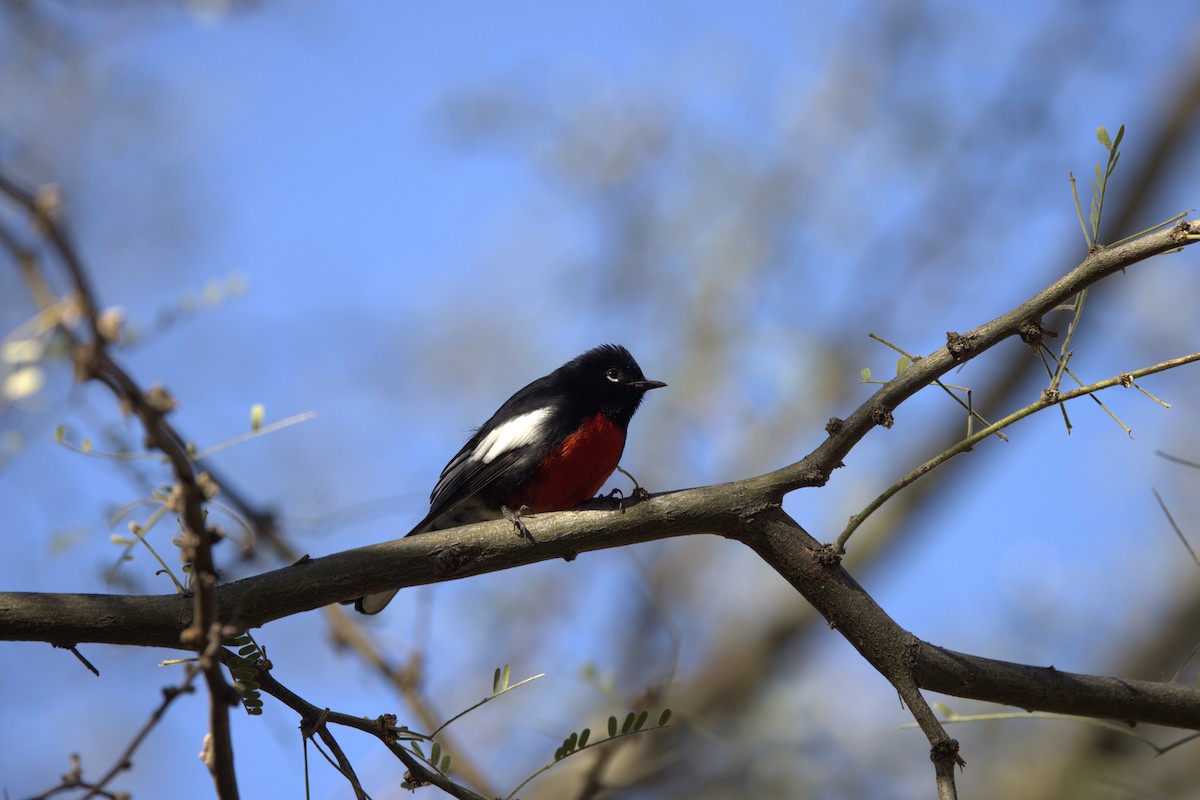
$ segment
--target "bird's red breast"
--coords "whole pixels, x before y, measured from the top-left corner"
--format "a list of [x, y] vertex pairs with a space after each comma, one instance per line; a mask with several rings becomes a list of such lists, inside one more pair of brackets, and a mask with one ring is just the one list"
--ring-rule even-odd
[[514, 506], [524, 505], [534, 512], [566, 510], [594, 497], [618, 465], [624, 447], [626, 432], [601, 412], [586, 419], [576, 431], [565, 438], [560, 446], [543, 458], [538, 471], [538, 477]]

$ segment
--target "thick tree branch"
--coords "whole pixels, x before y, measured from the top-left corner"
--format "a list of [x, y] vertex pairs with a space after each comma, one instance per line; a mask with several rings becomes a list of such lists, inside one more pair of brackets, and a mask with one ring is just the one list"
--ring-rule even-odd
[[[663, 494], [620, 511], [583, 511], [531, 516], [525, 520], [536, 542], [517, 537], [505, 520], [482, 523], [342, 552], [218, 587], [217, 594], [224, 621], [239, 627], [256, 627], [278, 618], [389, 586], [433, 583], [652, 540], [708, 531], [743, 540], [788, 581], [889, 680], [908, 672], [922, 689], [1024, 708], [1200, 730], [1200, 689], [1180, 684], [1127, 680], [1066, 673], [1054, 669], [1018, 665], [950, 651], [922, 641], [893, 621], [839, 564], [833, 549], [819, 543], [780, 510], [749, 499], [738, 483]], [[182, 597], [0, 593], [0, 640], [100, 642], [179, 648], [178, 631], [188, 624], [189, 603]]]

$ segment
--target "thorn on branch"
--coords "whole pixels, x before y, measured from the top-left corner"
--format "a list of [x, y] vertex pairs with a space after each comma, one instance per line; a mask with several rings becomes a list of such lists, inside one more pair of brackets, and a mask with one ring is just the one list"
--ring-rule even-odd
[[69, 650], [88, 670], [98, 677], [100, 676], [98, 669], [87, 659], [79, 652], [75, 644], [65, 645], [53, 644], [52, 646], [56, 648], [65, 649]]

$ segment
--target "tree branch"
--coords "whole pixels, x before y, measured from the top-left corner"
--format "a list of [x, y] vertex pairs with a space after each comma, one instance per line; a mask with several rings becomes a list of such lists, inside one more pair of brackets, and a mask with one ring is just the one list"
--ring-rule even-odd
[[[211, 746], [205, 758], [220, 799], [236, 800], [239, 796], [233, 764], [233, 750], [227, 709], [236, 702], [236, 694], [225, 681], [219, 662], [212, 656], [224, 640], [217, 619], [215, 592], [217, 577], [211, 548], [218, 538], [205, 522], [206, 489], [182, 441], [165, 417], [175, 404], [164, 390], [145, 392], [113, 358], [107, 349], [113, 337], [100, 324], [99, 308], [87, 274], [64, 224], [60, 220], [61, 201], [56, 190], [44, 189], [36, 193], [28, 192], [0, 171], [0, 190], [28, 213], [60, 259], [75, 290], [76, 300], [88, 330], [89, 342], [79, 338], [64, 322], [59, 324], [71, 343], [77, 380], [95, 380], [109, 387], [125, 409], [134, 413], [142, 423], [148, 444], [160, 450], [169, 460], [177, 482], [174, 509], [184, 522], [183, 559], [192, 565], [193, 606], [191, 624], [179, 633], [182, 641], [201, 654], [201, 665], [209, 691]], [[30, 288], [37, 294], [44, 288], [39, 281]]]
[[[707, 531], [743, 541], [792, 584], [888, 680], [910, 672], [919, 688], [1023, 708], [1200, 730], [1200, 689], [1180, 684], [1129, 680], [1065, 673], [1054, 669], [1019, 665], [951, 651], [923, 642], [891, 619], [840, 565], [833, 550], [814, 539], [780, 509], [752, 500], [738, 483], [663, 494], [629, 506], [625, 512], [589, 510], [524, 517], [535, 543], [512, 534], [511, 525], [501, 519], [341, 552], [217, 587], [217, 597], [223, 621], [240, 628], [257, 627], [279, 618], [391, 586], [411, 586], [451, 580], [587, 552]], [[179, 648], [178, 632], [187, 625], [188, 601], [176, 595], [119, 597], [107, 595], [0, 593], [0, 640], [96, 642]]]

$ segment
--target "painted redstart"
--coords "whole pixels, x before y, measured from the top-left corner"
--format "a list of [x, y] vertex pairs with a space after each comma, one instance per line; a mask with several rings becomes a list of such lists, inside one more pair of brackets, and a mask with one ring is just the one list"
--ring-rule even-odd
[[[480, 427], [445, 467], [431, 494], [431, 509], [408, 536], [506, 516], [519, 526], [520, 513], [567, 510], [595, 496], [618, 465], [625, 443], [628, 424], [647, 391], [667, 385], [661, 381], [647, 380], [631, 354], [622, 346], [604, 345], [592, 349], [516, 392]], [[376, 615], [389, 603], [398, 589], [365, 596], [354, 602], [357, 612]]]

